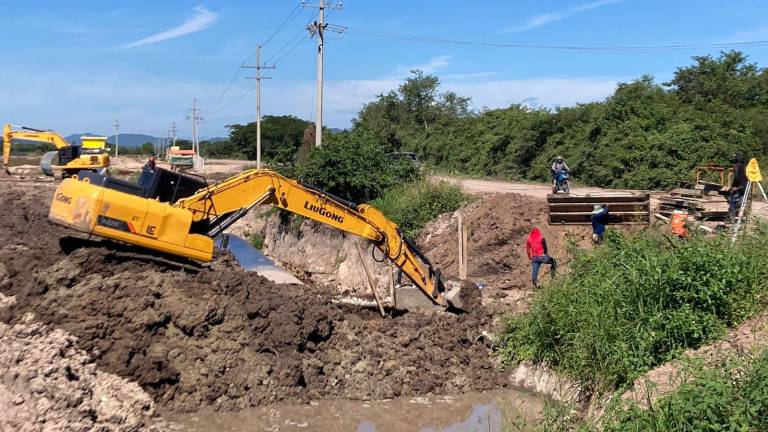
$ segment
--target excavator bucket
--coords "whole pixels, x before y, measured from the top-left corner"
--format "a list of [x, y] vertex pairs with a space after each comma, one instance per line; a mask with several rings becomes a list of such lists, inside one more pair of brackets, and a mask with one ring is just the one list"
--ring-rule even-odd
[[615, 192], [613, 193], [585, 194], [551, 194], [547, 196], [549, 220], [549, 225], [584, 225], [591, 224], [591, 215], [595, 205], [606, 204], [609, 211], [609, 224], [649, 224], [651, 220], [650, 205], [650, 193], [635, 193]]

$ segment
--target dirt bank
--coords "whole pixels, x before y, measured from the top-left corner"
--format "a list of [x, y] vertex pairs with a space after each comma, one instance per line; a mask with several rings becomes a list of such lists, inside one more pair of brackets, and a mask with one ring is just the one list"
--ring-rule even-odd
[[[484, 284], [483, 295], [485, 305], [497, 305], [505, 312], [521, 312], [527, 308], [532, 289], [530, 273], [531, 269], [525, 250], [525, 242], [533, 224], [540, 227], [549, 247], [549, 252], [563, 267], [568, 261], [567, 245], [572, 244], [579, 247], [589, 247], [590, 226], [549, 226], [547, 222], [547, 206], [545, 201], [519, 194], [495, 194], [483, 198], [461, 209], [455, 213], [443, 215], [427, 225], [418, 241], [423, 250], [435, 266], [440, 267], [447, 276], [458, 278], [457, 244], [458, 240], [457, 213], [461, 212], [468, 231], [467, 249], [468, 253], [467, 273], [469, 280]], [[549, 280], [548, 270], [545, 266], [539, 276], [540, 282]]]
[[281, 401], [305, 401], [324, 398], [377, 399], [434, 393], [452, 393], [501, 387], [507, 382], [504, 375], [495, 371], [486, 348], [474, 338], [490, 326], [490, 316], [481, 309], [466, 315], [406, 315], [384, 319], [370, 311], [332, 304], [324, 292], [311, 287], [277, 286], [262, 278], [242, 271], [226, 255], [210, 266], [194, 269], [141, 259], [127, 250], [96, 244], [59, 242], [60, 237], [70, 233], [47, 222], [46, 214], [53, 187], [21, 188], [8, 186], [0, 194], [0, 205], [9, 212], [2, 222], [0, 257], [8, 274], [0, 284], [0, 292], [16, 295], [16, 303], [0, 311], [0, 321], [18, 323], [30, 311], [36, 320], [78, 336], [77, 346], [89, 352], [100, 369], [137, 381], [158, 402], [171, 409], [185, 411], [206, 408], [229, 410]]

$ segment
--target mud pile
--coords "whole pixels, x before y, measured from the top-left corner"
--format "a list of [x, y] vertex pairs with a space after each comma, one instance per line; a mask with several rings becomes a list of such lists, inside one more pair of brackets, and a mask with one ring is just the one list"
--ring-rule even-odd
[[282, 401], [306, 401], [323, 398], [375, 399], [434, 393], [449, 393], [501, 387], [507, 382], [504, 375], [494, 370], [487, 349], [475, 338], [490, 327], [491, 318], [480, 309], [470, 315], [404, 315], [385, 319], [370, 311], [330, 303], [326, 292], [300, 286], [277, 286], [254, 274], [244, 272], [225, 255], [211, 266], [193, 267], [145, 259], [128, 249], [105, 243], [59, 242], [59, 237], [71, 233], [50, 224], [45, 217], [51, 189], [42, 189], [24, 194], [8, 191], [0, 193], [0, 205], [13, 211], [2, 223], [0, 258], [6, 263], [8, 277], [0, 283], [0, 292], [16, 295], [16, 303], [0, 311], [0, 321], [17, 323], [31, 312], [36, 320], [79, 337], [76, 345], [91, 354], [100, 369], [137, 381], [158, 402], [171, 409], [185, 411], [206, 408], [230, 410]]
[[[567, 246], [569, 242], [584, 248], [589, 245], [590, 226], [549, 226], [547, 222], [547, 205], [545, 201], [518, 194], [496, 194], [481, 199], [460, 210], [468, 230], [468, 279], [487, 285], [484, 297], [510, 298], [509, 306], [516, 307], [514, 303], [523, 308], [527, 305], [525, 299], [531, 292], [530, 264], [525, 251], [525, 243], [532, 226], [538, 225], [547, 241], [550, 254], [558, 260], [561, 265], [567, 262]], [[458, 277], [457, 242], [457, 219], [455, 214], [447, 214], [428, 224], [418, 241], [423, 251], [437, 267], [450, 277]], [[548, 270], [546, 266], [539, 275], [540, 281], [548, 280]]]
[[87, 354], [75, 346], [75, 338], [60, 330], [50, 330], [39, 324], [19, 324], [11, 326], [0, 323], [0, 368], [4, 372], [0, 385], [0, 430], [83, 430], [132, 431], [148, 429], [147, 422], [153, 413], [154, 405], [151, 398], [136, 384], [113, 375], [96, 370], [96, 366]]

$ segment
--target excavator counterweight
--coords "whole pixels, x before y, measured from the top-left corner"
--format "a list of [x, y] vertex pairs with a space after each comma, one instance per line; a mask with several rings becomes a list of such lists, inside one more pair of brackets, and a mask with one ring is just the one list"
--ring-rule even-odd
[[198, 261], [210, 261], [213, 256], [214, 238], [256, 205], [267, 204], [305, 217], [369, 240], [380, 252], [381, 257], [396, 266], [427, 296], [436, 304], [448, 308], [449, 303], [444, 296], [439, 273], [400, 231], [398, 226], [377, 209], [365, 204], [355, 205], [299, 183], [269, 170], [257, 169], [242, 172], [211, 187], [193, 177], [158, 168], [153, 171], [144, 170], [138, 184], [87, 172], [65, 180], [57, 187], [48, 216], [51, 221], [79, 231]]

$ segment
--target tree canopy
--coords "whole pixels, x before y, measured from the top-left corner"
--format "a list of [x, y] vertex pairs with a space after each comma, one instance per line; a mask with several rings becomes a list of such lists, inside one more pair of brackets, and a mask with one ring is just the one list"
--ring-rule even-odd
[[672, 80], [666, 83], [657, 83], [652, 76], [645, 75], [632, 82], [622, 83], [606, 101], [553, 109], [534, 109], [521, 105], [473, 112], [469, 110], [469, 99], [450, 92], [440, 92], [439, 78], [416, 71], [396, 90], [378, 96], [376, 100], [364, 106], [353, 125], [352, 133], [366, 133], [388, 151], [415, 151], [428, 163], [453, 171], [472, 174], [541, 180], [549, 179], [549, 166], [556, 155], [565, 156], [576, 179], [587, 184], [607, 187], [666, 188], [689, 176], [696, 165], [710, 162], [725, 164], [735, 150], [757, 158], [768, 153], [768, 72], [752, 63], [740, 51], [723, 52], [719, 57], [705, 56], [693, 58], [694, 64], [677, 69]]

